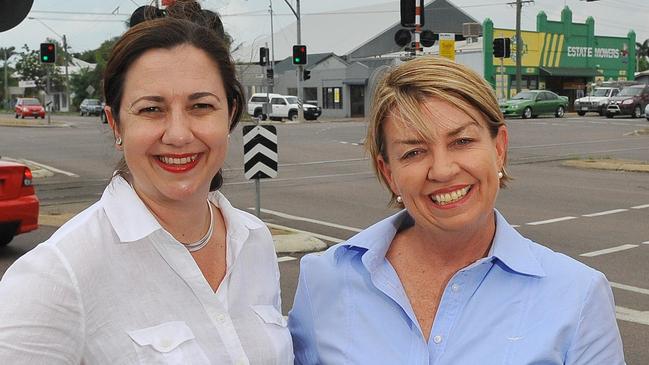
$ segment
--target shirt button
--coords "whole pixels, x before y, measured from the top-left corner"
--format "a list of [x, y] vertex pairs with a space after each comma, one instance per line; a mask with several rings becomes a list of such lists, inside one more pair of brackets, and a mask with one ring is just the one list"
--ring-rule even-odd
[[216, 320], [219, 322], [223, 323], [225, 320], [225, 315], [223, 314], [220, 314], [216, 315]]
[[451, 287], [452, 291], [454, 292], [458, 292], [460, 289], [460, 285], [458, 284], [453, 284]]
[[433, 337], [433, 342], [436, 344], [438, 344], [442, 342], [442, 336], [441, 336], [438, 335]]
[[171, 341], [168, 339], [162, 339], [160, 343], [160, 347], [164, 350], [168, 350], [171, 346]]

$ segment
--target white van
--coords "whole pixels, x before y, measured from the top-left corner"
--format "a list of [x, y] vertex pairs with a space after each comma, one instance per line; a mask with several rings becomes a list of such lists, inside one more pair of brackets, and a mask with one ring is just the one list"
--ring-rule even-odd
[[[281, 120], [284, 118], [291, 120], [296, 120], [298, 115], [298, 98], [294, 96], [290, 96], [272, 93], [255, 93], [250, 98], [247, 105], [247, 111], [249, 115], [265, 121], [268, 116], [272, 120]], [[321, 107], [310, 104], [303, 104], [304, 118], [307, 120], [316, 120], [322, 113]], [[269, 98], [272, 110], [269, 111], [269, 115], [264, 114], [263, 104], [269, 102]]]

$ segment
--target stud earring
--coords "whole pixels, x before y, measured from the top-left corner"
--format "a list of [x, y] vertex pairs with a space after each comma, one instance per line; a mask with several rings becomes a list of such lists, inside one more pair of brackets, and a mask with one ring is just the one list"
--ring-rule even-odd
[[120, 139], [122, 138], [118, 136], [117, 138], [116, 136], [115, 144], [119, 146], [121, 146], [123, 143], [122, 139]]
[[502, 179], [504, 175], [502, 171], [498, 171], [498, 178], [501, 179]]
[[397, 196], [396, 199], [397, 203], [402, 204], [403, 202], [403, 200], [401, 196]]

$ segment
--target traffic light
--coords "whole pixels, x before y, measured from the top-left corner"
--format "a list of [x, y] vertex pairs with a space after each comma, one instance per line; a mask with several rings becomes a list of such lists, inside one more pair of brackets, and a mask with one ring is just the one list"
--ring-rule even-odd
[[494, 38], [493, 43], [493, 56], [496, 58], [511, 58], [511, 38]]
[[305, 69], [304, 71], [303, 69], [303, 79], [304, 81], [309, 80], [311, 76], [310, 77], [311, 71]]
[[265, 47], [261, 47], [259, 50], [259, 64], [260, 66], [264, 66], [268, 64], [269, 54], [269, 49]]
[[56, 48], [54, 43], [41, 43], [40, 46], [40, 62], [45, 63], [55, 63], [56, 59]]
[[294, 45], [293, 48], [293, 64], [300, 65], [306, 65], [307, 63], [307, 47], [304, 45]]
[[422, 26], [424, 25], [424, 0], [401, 0], [400, 4], [401, 26], [412, 28], [415, 27], [416, 6], [416, 2], [419, 2], [420, 14], [420, 18], [419, 25]]
[[266, 71], [266, 75], [267, 79], [271, 79], [271, 81], [274, 77], [274, 70], [272, 68], [268, 68]]

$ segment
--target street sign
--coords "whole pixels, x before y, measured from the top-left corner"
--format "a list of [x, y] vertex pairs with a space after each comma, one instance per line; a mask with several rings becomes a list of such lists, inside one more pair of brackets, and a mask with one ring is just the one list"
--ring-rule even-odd
[[439, 33], [439, 55], [454, 61], [455, 59], [455, 33]]
[[90, 85], [84, 90], [90, 95], [91, 95], [95, 92], [95, 88], [91, 85]]
[[19, 81], [18, 84], [19, 87], [24, 88], [36, 87], [36, 84], [34, 80], [26, 80], [22, 81]]
[[277, 142], [277, 134], [276, 127], [272, 125], [248, 125], [243, 127], [244, 161], [244, 177], [247, 179], [273, 178], [277, 176], [278, 165]]

